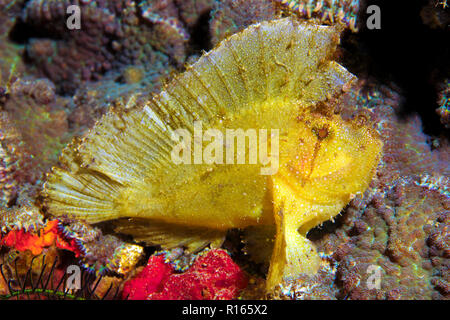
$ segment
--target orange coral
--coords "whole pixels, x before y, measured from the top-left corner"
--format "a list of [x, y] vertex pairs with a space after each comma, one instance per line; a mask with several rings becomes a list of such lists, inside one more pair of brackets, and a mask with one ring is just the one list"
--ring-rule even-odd
[[23, 251], [30, 250], [34, 256], [41, 254], [44, 248], [56, 244], [57, 248], [66, 249], [75, 252], [78, 256], [78, 249], [70, 243], [67, 242], [59, 235], [57, 227], [60, 222], [56, 219], [54, 220], [48, 221], [45, 227], [37, 232], [28, 232], [23, 229], [9, 231], [6, 235], [0, 238], [0, 245], [3, 245], [14, 248], [19, 251]]

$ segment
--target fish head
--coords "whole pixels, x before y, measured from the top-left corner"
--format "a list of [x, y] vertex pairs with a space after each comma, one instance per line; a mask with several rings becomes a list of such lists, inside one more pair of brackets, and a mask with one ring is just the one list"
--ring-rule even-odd
[[331, 202], [335, 199], [347, 201], [355, 195], [365, 191], [373, 177], [381, 155], [382, 143], [377, 132], [372, 127], [365, 118], [359, 117], [349, 120], [343, 120], [339, 114], [325, 115], [317, 113], [311, 113], [298, 117], [299, 124], [298, 129], [288, 139], [284, 154], [280, 154], [280, 169], [278, 174], [288, 181], [293, 189], [307, 199], [321, 203]]

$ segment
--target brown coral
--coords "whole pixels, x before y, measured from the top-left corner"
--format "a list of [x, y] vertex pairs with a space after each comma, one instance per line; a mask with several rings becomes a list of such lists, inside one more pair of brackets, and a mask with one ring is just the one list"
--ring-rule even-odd
[[439, 91], [438, 103], [439, 107], [436, 111], [439, 115], [441, 119], [441, 123], [447, 128], [450, 128], [450, 80], [446, 78], [440, 86]]
[[10, 115], [4, 111], [0, 111], [0, 188], [1, 206], [9, 206], [16, 199], [20, 187], [26, 182], [34, 182], [34, 177], [31, 173], [31, 169], [32, 157], [29, 151], [24, 147], [22, 137], [12, 122]]
[[210, 31], [212, 38], [212, 42], [214, 45], [228, 36], [240, 31], [252, 24], [267, 20], [271, 20], [280, 16], [277, 13], [275, 2], [264, 0], [226, 0], [224, 1], [217, 1], [213, 9], [210, 27]]
[[440, 28], [444, 29], [447, 28], [450, 22], [450, 18], [449, 5], [447, 0], [428, 0], [428, 2], [422, 9], [420, 13], [423, 23], [427, 25], [432, 28]]
[[362, 0], [274, 0], [279, 3], [287, 10], [296, 13], [302, 18], [318, 18], [322, 22], [330, 24], [334, 24], [337, 23], [345, 26], [356, 33], [357, 29], [357, 17]]
[[182, 8], [192, 10], [191, 15], [180, 17], [180, 9], [174, 1], [135, 1], [131, 0], [103, 1], [74, 1], [80, 8], [82, 19], [81, 29], [69, 30], [66, 26], [66, 9], [69, 3], [53, 0], [34, 0], [27, 2], [24, 9], [22, 22], [24, 28], [35, 28], [39, 37], [30, 36], [27, 43], [27, 55], [41, 76], [45, 76], [57, 84], [58, 91], [65, 93], [73, 93], [84, 81], [97, 81], [109, 72], [120, 72], [122, 68], [131, 65], [143, 67], [146, 72], [159, 72], [172, 66], [181, 67], [186, 58], [188, 42], [190, 35], [185, 26], [184, 19], [191, 25], [195, 23], [200, 14], [208, 10], [208, 2], [198, 4], [194, 1], [183, 3]]
[[[31, 174], [37, 178], [41, 178], [44, 172], [48, 170], [51, 166], [56, 164], [60, 150], [64, 144], [68, 142], [71, 137], [68, 131], [68, 124], [65, 106], [68, 102], [67, 98], [63, 98], [55, 95], [53, 83], [45, 79], [18, 79], [11, 87], [11, 93], [4, 106], [4, 110], [9, 113], [9, 125], [15, 129], [19, 133], [21, 138], [16, 144], [26, 149], [31, 156], [27, 158], [27, 174]], [[28, 182], [33, 183], [32, 178]]]
[[[420, 185], [419, 178], [407, 178], [399, 180], [395, 186], [384, 195], [376, 193], [363, 212], [354, 208], [348, 209], [345, 216], [350, 223], [346, 224], [344, 231], [326, 237], [322, 243], [340, 243], [333, 256], [339, 264], [337, 272], [338, 283], [342, 285], [342, 294], [352, 299], [427, 299], [436, 298], [440, 295], [434, 289], [432, 282], [437, 269], [444, 269], [447, 262], [443, 261], [433, 265], [433, 256], [431, 248], [427, 244], [430, 232], [427, 227], [436, 224], [439, 217], [448, 205], [448, 197]], [[375, 269], [380, 269], [380, 287], [369, 287]], [[441, 281], [445, 281], [445, 275], [436, 277]], [[365, 224], [365, 229], [358, 228], [357, 224]], [[442, 228], [440, 232], [445, 232], [446, 228]], [[340, 242], [335, 240], [341, 237]]]

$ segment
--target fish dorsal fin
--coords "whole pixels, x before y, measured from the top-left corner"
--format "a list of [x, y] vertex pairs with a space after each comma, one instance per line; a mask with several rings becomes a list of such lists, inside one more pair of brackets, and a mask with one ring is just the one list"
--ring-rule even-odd
[[354, 77], [338, 64], [329, 60], [339, 40], [339, 35], [333, 27], [301, 24], [292, 17], [278, 20], [257, 24], [224, 40], [212, 51], [204, 54], [194, 65], [188, 66], [185, 72], [175, 77], [159, 94], [140, 106], [123, 110], [109, 112], [90, 133], [80, 149], [84, 163], [106, 174], [121, 183], [138, 182], [152, 177], [154, 172], [160, 168], [173, 165], [170, 159], [170, 153], [175, 143], [174, 130], [181, 128], [193, 131], [193, 122], [200, 119], [205, 127], [211, 126], [224, 118], [231, 117], [243, 109], [253, 108], [263, 101], [282, 98], [298, 100], [300, 105], [308, 105], [325, 99], [339, 90]]
[[[160, 96], [161, 103], [170, 107], [166, 110], [181, 110], [185, 119], [214, 122], [221, 116], [237, 113], [240, 109], [252, 107], [263, 101], [277, 98], [282, 96], [308, 103], [324, 100], [328, 94], [340, 89], [351, 77], [348, 72], [340, 74], [335, 65], [328, 60], [339, 42], [339, 35], [334, 28], [307, 24], [301, 24], [292, 17], [253, 25], [243, 31], [224, 40], [213, 50], [205, 54], [192, 66], [168, 85]], [[313, 90], [320, 86], [323, 90]]]

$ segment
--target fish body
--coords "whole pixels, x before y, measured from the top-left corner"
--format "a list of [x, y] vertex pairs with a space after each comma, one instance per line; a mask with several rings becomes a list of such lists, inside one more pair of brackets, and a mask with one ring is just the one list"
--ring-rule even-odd
[[[336, 28], [300, 23], [293, 18], [285, 18], [251, 26], [225, 40], [174, 79], [157, 95], [151, 98], [135, 97], [122, 106], [114, 108], [99, 121], [83, 141], [77, 140], [64, 151], [61, 158], [62, 168], [54, 168], [44, 187], [45, 206], [51, 214], [86, 220], [91, 223], [113, 220], [118, 231], [131, 234], [137, 239], [168, 248], [183, 245], [194, 250], [209, 244], [220, 245], [227, 229], [253, 226], [276, 225], [275, 243], [267, 283], [268, 289], [273, 288], [284, 277], [294, 277], [300, 273], [314, 274], [319, 268], [320, 260], [314, 247], [306, 237], [308, 230], [338, 214], [350, 199], [367, 188], [375, 172], [383, 144], [370, 126], [357, 121], [345, 121], [331, 110], [324, 110], [323, 102], [347, 89], [355, 77], [331, 59], [340, 38]], [[231, 133], [244, 133], [243, 145]]]

